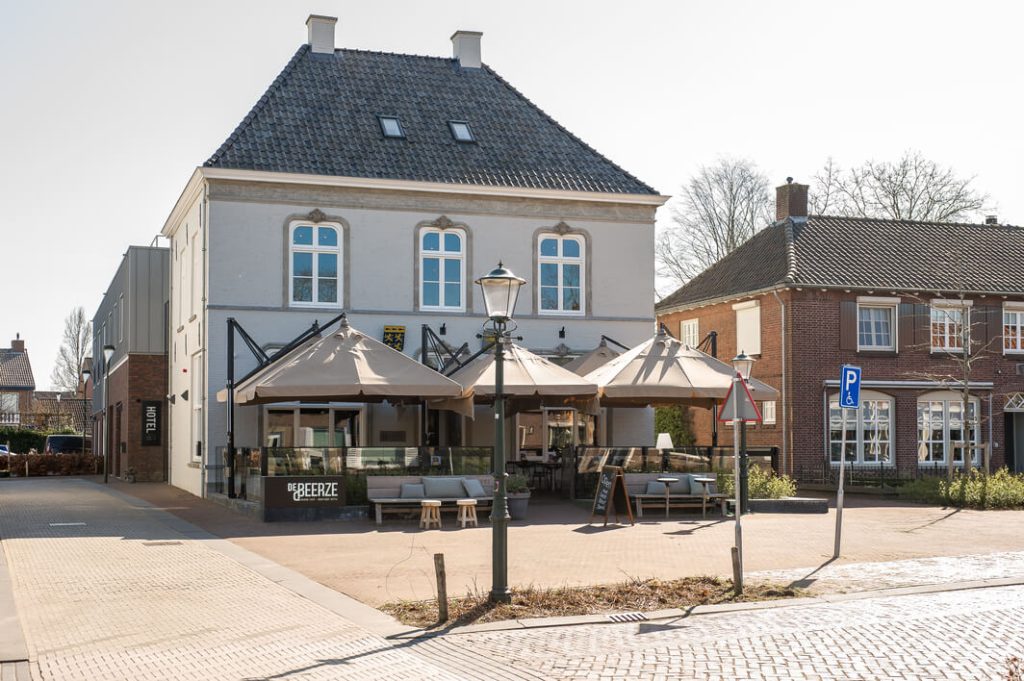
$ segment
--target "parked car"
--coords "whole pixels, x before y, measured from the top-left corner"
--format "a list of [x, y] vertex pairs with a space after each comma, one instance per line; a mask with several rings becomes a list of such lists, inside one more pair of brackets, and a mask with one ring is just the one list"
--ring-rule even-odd
[[0, 457], [5, 457], [10, 455], [10, 450], [8, 446], [3, 444], [0, 444]]
[[65, 454], [81, 454], [91, 451], [91, 439], [80, 435], [48, 435], [45, 441], [44, 454], [50, 455]]

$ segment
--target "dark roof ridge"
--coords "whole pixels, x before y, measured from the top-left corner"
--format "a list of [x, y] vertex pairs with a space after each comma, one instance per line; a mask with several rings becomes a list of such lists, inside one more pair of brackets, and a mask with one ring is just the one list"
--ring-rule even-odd
[[279, 88], [292, 72], [302, 56], [306, 54], [311, 47], [307, 44], [302, 44], [293, 56], [235, 129], [203, 165], [208, 166], [215, 165], [218, 161], [234, 144], [247, 127], [248, 128], [265, 107], [271, 96]]
[[914, 224], [944, 226], [956, 226], [990, 228], [999, 228], [1019, 230], [1022, 227], [1004, 223], [991, 224], [972, 222], [950, 221], [915, 220], [858, 216], [824, 215], [817, 214], [808, 216], [809, 219], [849, 220], [863, 222], [888, 223]]
[[632, 179], [655, 195], [659, 193], [652, 187], [601, 153], [571, 132], [544, 110], [512, 85], [486, 63], [481, 66], [494, 76], [498, 81], [540, 113], [544, 117], [578, 144], [607, 162], [617, 170]]
[[784, 229], [786, 246], [787, 270], [784, 281], [788, 283], [795, 283], [798, 273], [798, 263], [796, 251], [794, 229], [795, 221], [793, 218], [789, 218], [784, 221], [785, 225]]

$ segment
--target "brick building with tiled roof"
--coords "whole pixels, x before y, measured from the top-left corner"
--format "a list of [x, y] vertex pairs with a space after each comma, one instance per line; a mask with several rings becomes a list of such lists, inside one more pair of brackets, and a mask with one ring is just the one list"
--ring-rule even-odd
[[20, 339], [20, 334], [11, 341], [11, 348], [0, 348], [0, 425], [20, 425], [23, 413], [30, 411], [32, 403], [32, 395], [35, 388], [34, 376], [24, 340]]
[[[860, 475], [892, 474], [894, 466], [903, 477], [946, 467], [951, 453], [956, 466], [963, 465], [962, 446], [969, 440], [979, 464], [988, 453], [993, 465], [1024, 471], [1024, 229], [990, 221], [985, 224], [939, 223], [807, 215], [807, 186], [789, 183], [777, 189], [777, 221], [656, 305], [657, 317], [686, 342], [696, 344], [715, 331], [719, 356], [729, 358], [742, 349], [758, 358], [753, 375], [782, 389], [781, 402], [765, 405], [766, 420], [749, 433], [753, 444], [779, 447], [782, 469], [808, 481], [831, 476], [840, 457], [840, 413], [836, 396], [840, 365], [847, 363], [863, 367], [862, 409], [848, 427], [847, 460], [856, 465]], [[969, 380], [972, 398], [965, 417], [959, 391], [964, 335], [970, 335], [970, 351], [976, 358]], [[694, 414], [699, 443], [713, 439], [709, 414]]]

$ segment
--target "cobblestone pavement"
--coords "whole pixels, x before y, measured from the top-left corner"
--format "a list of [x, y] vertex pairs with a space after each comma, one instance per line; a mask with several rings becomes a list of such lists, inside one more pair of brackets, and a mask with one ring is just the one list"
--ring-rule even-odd
[[1009, 655], [1024, 655], [1024, 587], [1007, 587], [911, 596], [881, 598], [692, 617], [667, 621], [477, 633], [448, 637], [448, 644], [484, 653], [512, 669], [526, 667], [549, 679], [700, 679], [704, 680], [763, 679], [823, 680], [828, 679], [1004, 679]]
[[13, 576], [13, 585], [35, 679], [42, 681], [241, 679], [397, 679], [453, 679], [466, 677], [443, 669], [405, 647], [393, 645], [259, 575], [226, 556], [176, 532], [160, 520], [163, 512], [130, 505], [86, 481], [44, 481], [0, 482], [0, 532]]
[[748, 579], [794, 584], [813, 593], [866, 591], [878, 589], [1014, 577], [1024, 577], [1024, 552], [999, 552], [995, 553], [959, 556], [950, 556], [867, 563], [831, 563], [815, 568], [753, 572], [748, 575]]
[[[566, 626], [454, 634], [424, 639], [386, 639], [276, 582], [240, 563], [223, 550], [182, 530], [160, 509], [129, 504], [87, 481], [43, 481], [0, 482], [0, 534], [9, 562], [35, 681], [240, 679], [245, 681], [331, 679], [637, 679], [660, 681], [679, 679], [1002, 679], [1010, 655], [1024, 656], [1024, 585], [828, 602], [625, 624]], [[842, 570], [873, 570], [874, 586], [886, 570], [898, 573], [893, 585], [939, 573], [935, 580], [1005, 576], [1020, 570], [1021, 554], [1008, 553], [952, 559], [905, 560], [889, 566], [836, 566]], [[808, 571], [792, 571], [802, 579]]]

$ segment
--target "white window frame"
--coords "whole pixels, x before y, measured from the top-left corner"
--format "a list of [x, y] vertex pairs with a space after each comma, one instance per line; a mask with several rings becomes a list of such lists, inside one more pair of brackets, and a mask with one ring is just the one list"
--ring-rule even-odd
[[189, 457], [191, 461], [202, 462], [201, 454], [197, 456], [196, 442], [203, 443], [200, 452], [205, 452], [206, 444], [204, 434], [203, 365], [203, 352], [199, 351], [191, 355], [189, 367], [190, 375], [189, 397], [190, 405], [190, 432], [191, 436], [189, 444], [190, 450]]
[[[1024, 303], [1008, 302], [1003, 304], [1001, 329], [1003, 354], [1024, 354]], [[1015, 330], [1017, 348], [1008, 348], [1007, 344], [1010, 339], [1007, 329]], [[1015, 317], [1015, 321], [1008, 324], [1008, 317]]]
[[[857, 298], [857, 316], [856, 325], [858, 351], [898, 351], [898, 312], [899, 298], [887, 298], [862, 296]], [[861, 311], [867, 309], [883, 309], [889, 311], [890, 334], [890, 345], [866, 345], [861, 343]], [[875, 334], [872, 332], [872, 340]]]
[[[870, 466], [895, 465], [896, 400], [893, 396], [879, 392], [866, 390], [861, 392], [861, 408], [857, 410], [855, 418], [851, 419], [853, 415], [847, 410], [847, 428], [854, 428], [857, 434], [856, 441], [847, 440], [847, 446], [854, 445], [855, 459], [846, 461], [847, 465]], [[888, 457], [883, 460], [865, 460], [865, 427], [864, 429], [866, 405], [870, 402], [888, 402], [888, 439], [875, 442], [887, 444]], [[833, 444], [839, 445], [839, 440], [832, 440], [832, 416], [833, 408], [838, 409], [838, 393], [833, 393], [828, 396], [828, 409], [826, 419], [826, 457], [832, 467], [840, 466], [840, 460], [834, 459], [832, 452]], [[836, 418], [837, 424], [841, 422], [841, 415]], [[877, 418], [870, 423], [882, 423]]]
[[[735, 314], [737, 354], [741, 352], [751, 356], [761, 356], [761, 309], [759, 301], [754, 300], [734, 304], [732, 308]], [[743, 333], [749, 326], [754, 336], [745, 339]], [[743, 320], [749, 317], [748, 321]]]
[[[552, 316], [585, 316], [586, 309], [587, 254], [585, 237], [581, 234], [560, 234], [553, 232], [541, 232], [537, 237], [535, 246], [537, 254], [537, 311], [539, 315]], [[579, 265], [579, 279], [580, 301], [579, 310], [564, 310], [563, 269], [565, 265]], [[555, 264], [558, 272], [557, 297], [558, 309], [543, 309], [543, 303], [541, 270], [544, 264]], [[563, 251], [562, 242], [567, 241], [575, 241], [579, 246], [580, 253], [579, 257], [551, 256], [542, 255], [541, 244], [545, 239], [555, 239], [558, 243], [558, 251], [560, 255]]]
[[[942, 440], [943, 448], [943, 455], [941, 459], [931, 459], [925, 460], [922, 448], [926, 443], [938, 442], [930, 439], [926, 441], [921, 439], [921, 429], [920, 414], [918, 416], [916, 441], [918, 465], [922, 467], [943, 466], [949, 466], [947, 457], [952, 451], [952, 445], [958, 443], [964, 443], [965, 440], [951, 441], [950, 436], [951, 424], [950, 411], [950, 404], [962, 405], [961, 395], [954, 391], [940, 391], [917, 396], [917, 411], [918, 415], [922, 403], [941, 403], [943, 416]], [[981, 399], [975, 396], [971, 396], [970, 401], [974, 408], [974, 440], [972, 444], [972, 457], [973, 465], [980, 465], [981, 429]], [[961, 453], [959, 461], [954, 458], [953, 467], [964, 467], [964, 458]], [[966, 432], [966, 409], [962, 409], [962, 417], [963, 421], [961, 430]]]
[[[358, 411], [358, 418], [359, 435], [362, 442], [357, 442], [350, 445], [334, 442], [335, 431], [332, 426], [328, 432], [329, 447], [342, 447], [363, 448], [368, 447], [369, 435], [367, 413], [367, 405], [360, 403], [344, 403], [340, 402], [322, 403], [302, 403], [289, 402], [264, 405], [263, 414], [263, 424], [269, 423], [269, 411], [285, 412], [292, 411], [292, 426], [293, 438], [297, 437], [301, 429], [301, 409], [327, 409], [329, 413], [329, 423], [334, 424], [336, 411]], [[267, 442], [266, 424], [261, 429], [261, 442]], [[292, 445], [297, 448], [312, 447], [307, 445]]]
[[[419, 267], [418, 293], [420, 310], [429, 311], [462, 312], [466, 310], [467, 295], [466, 278], [466, 254], [468, 239], [466, 231], [458, 228], [441, 229], [433, 227], [421, 227], [418, 235]], [[444, 278], [445, 260], [458, 260], [460, 264], [460, 304], [456, 306], [447, 306], [443, 304], [433, 305], [424, 304], [425, 272], [424, 260], [429, 257], [440, 260], [439, 271], [439, 304], [444, 300]], [[453, 233], [460, 237], [461, 251], [457, 253], [445, 250], [444, 235]], [[439, 235], [439, 251], [427, 251], [422, 247], [426, 234], [435, 233]]]
[[[290, 223], [288, 231], [288, 307], [305, 308], [342, 308], [344, 299], [344, 260], [343, 256], [344, 232], [341, 224], [334, 222], [313, 222], [306, 220], [297, 220]], [[312, 253], [312, 287], [313, 299], [309, 301], [294, 301], [294, 253]], [[319, 254], [333, 254], [337, 256], [336, 279], [336, 300], [332, 302], [322, 302], [318, 301], [319, 291]], [[318, 230], [322, 227], [333, 228], [337, 236], [337, 246], [318, 246]], [[294, 243], [294, 232], [301, 227], [309, 227], [313, 229], [313, 243], [309, 245], [298, 245]]]
[[[966, 342], [971, 343], [971, 321], [970, 316], [972, 301], [932, 300], [929, 312], [929, 342], [932, 353], [942, 353], [959, 354], [963, 353], [963, 348], [950, 346], [949, 342], [952, 337], [962, 341], [964, 327], [968, 330]], [[943, 322], [944, 330], [941, 336], [944, 345], [935, 345], [934, 326], [936, 322], [935, 317], [940, 311], [944, 319], [938, 321]], [[960, 320], [958, 325], [949, 315], [949, 311], [960, 311]], [[956, 334], [950, 332], [950, 328], [957, 328]]]
[[700, 344], [699, 323], [699, 318], [693, 318], [680, 321], [680, 342], [692, 348], [696, 348]]
[[775, 425], [777, 422], [777, 414], [776, 401], [772, 400], [773, 401], [763, 401], [761, 409], [762, 421], [762, 425]]

